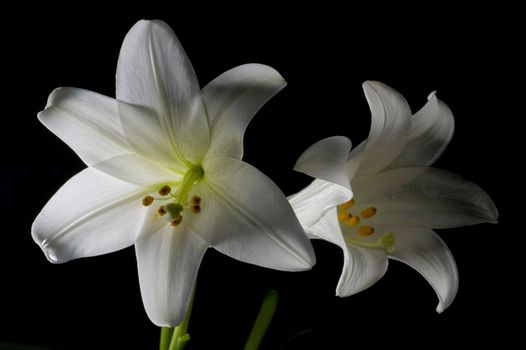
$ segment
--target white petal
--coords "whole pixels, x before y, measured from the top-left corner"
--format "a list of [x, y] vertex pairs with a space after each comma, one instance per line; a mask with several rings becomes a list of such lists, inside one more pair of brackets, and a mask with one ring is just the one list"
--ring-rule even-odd
[[458, 274], [455, 261], [448, 247], [436, 233], [428, 229], [398, 227], [400, 228], [389, 228], [394, 233], [396, 242], [396, 250], [390, 257], [403, 262], [415, 269], [429, 282], [436, 292], [439, 299], [439, 303], [436, 310], [440, 313], [448, 307], [453, 301], [457, 292], [458, 286]]
[[259, 64], [246, 64], [234, 68], [222, 74], [203, 88], [202, 92], [212, 136], [211, 148], [208, 152], [208, 157], [216, 157], [221, 156], [241, 159], [243, 155], [243, 138], [245, 130], [254, 115], [267, 101], [281, 90], [287, 84], [282, 76], [273, 68]]
[[342, 233], [342, 231], [337, 218], [337, 210], [334, 206], [332, 209], [325, 213], [325, 215], [313, 224], [307, 228], [311, 239], [322, 239], [329, 242], [337, 245], [343, 248], [345, 244]]
[[389, 167], [391, 169], [402, 167], [415, 166], [424, 166], [433, 164], [445, 150], [453, 135], [455, 122], [452, 112], [446, 104], [436, 98], [435, 93], [432, 93], [424, 107], [413, 116], [410, 130], [409, 141], [404, 149], [399, 156]]
[[129, 246], [135, 243], [147, 212], [141, 203], [141, 199], [146, 193], [144, 188], [114, 178], [92, 168], [87, 168], [69, 180], [49, 201], [35, 220], [32, 227], [32, 235], [34, 240], [43, 250], [46, 256], [51, 262], [60, 263], [68, 261], [72, 259], [109, 253]]
[[345, 164], [348, 158], [351, 147], [351, 142], [347, 137], [339, 136], [334, 136], [319, 141], [311, 146], [300, 156], [295, 165], [294, 170], [304, 173], [312, 177], [335, 183], [350, 189], [350, 184], [346, 173]]
[[[149, 21], [141, 20], [132, 27], [124, 40], [120, 53], [117, 70], [117, 82], [116, 93], [119, 100], [135, 105], [139, 105], [151, 110], [151, 123], [162, 133], [157, 137], [163, 137], [163, 142], [170, 144], [185, 158], [191, 162], [198, 163], [204, 155], [209, 145], [209, 134], [208, 125], [201, 101], [199, 87], [194, 71], [187, 56], [177, 38], [168, 25], [160, 21]], [[128, 120], [123, 120], [123, 129], [132, 140], [137, 135], [135, 125], [127, 126]]]
[[182, 179], [182, 174], [170, 171], [162, 167], [158, 164], [138, 155], [132, 154], [119, 156], [94, 164], [93, 167], [109, 175], [134, 184], [145, 186], [150, 186], [161, 183], [173, 183]]
[[348, 244], [344, 250], [344, 265], [342, 273], [337, 286], [336, 293], [339, 297], [344, 297], [352, 295], [364, 290], [372, 286], [384, 275], [387, 270], [388, 265], [387, 256], [384, 250], [380, 249], [371, 249], [359, 247]]
[[380, 249], [370, 249], [358, 247], [347, 244], [344, 240], [340, 226], [337, 219], [337, 211], [334, 209], [325, 214], [325, 216], [309, 228], [310, 233], [316, 238], [325, 240], [339, 246], [343, 251], [344, 260], [342, 272], [336, 290], [336, 294], [341, 297], [350, 296], [368, 288], [378, 281], [385, 273], [388, 265], [387, 256], [384, 250]]
[[38, 114], [39, 120], [51, 131], [72, 148], [87, 165], [108, 159], [115, 156], [130, 153], [130, 148], [123, 133], [118, 113], [116, 100], [90, 91], [74, 88], [58, 88], [51, 93], [48, 99], [46, 109]]
[[271, 180], [252, 166], [233, 158], [213, 158], [204, 162], [205, 179], [195, 187], [195, 194], [201, 196], [202, 200], [201, 204], [202, 210], [191, 225], [194, 230], [217, 250], [238, 260], [274, 269], [294, 271], [308, 269], [314, 265], [315, 259], [311, 244], [302, 229], [283, 193], [279, 189]]
[[136, 244], [136, 251], [142, 299], [147, 313], [151, 321], [158, 326], [173, 327], [181, 323], [190, 303], [200, 264], [203, 256], [209, 245], [187, 228], [175, 228], [169, 225], [165, 225], [162, 229]]
[[[411, 124], [411, 111], [404, 97], [396, 91], [380, 82], [367, 81], [362, 85], [371, 110], [371, 127], [369, 135], [364, 145], [353, 152], [348, 164], [349, 170], [349, 178], [353, 177], [355, 170], [360, 175], [376, 173], [386, 168], [397, 158], [407, 143]], [[355, 163], [358, 162], [359, 166]]]
[[430, 228], [448, 228], [487, 222], [496, 222], [498, 215], [496, 207], [490, 197], [478, 186], [452, 173], [434, 168], [418, 167], [389, 170], [378, 174], [355, 177], [352, 183], [356, 204], [356, 211], [371, 206], [376, 207], [378, 213], [367, 221], [373, 224], [387, 224], [405, 226], [418, 226]]
[[315, 179], [311, 184], [299, 192], [288, 197], [290, 203], [303, 228], [308, 228], [315, 223], [329, 211], [338, 205], [347, 202], [352, 198], [353, 194], [348, 188], [329, 182], [322, 180]]

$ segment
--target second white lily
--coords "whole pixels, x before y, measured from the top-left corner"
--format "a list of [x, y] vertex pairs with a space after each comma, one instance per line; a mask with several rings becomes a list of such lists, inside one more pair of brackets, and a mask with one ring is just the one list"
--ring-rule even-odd
[[413, 116], [404, 97], [381, 82], [365, 82], [363, 87], [371, 109], [372, 119], [369, 137], [349, 154], [351, 143], [347, 138], [338, 136], [321, 140], [304, 152], [297, 162], [295, 169], [316, 178], [313, 183], [289, 199], [300, 221], [311, 238], [323, 239], [342, 247], [344, 255], [344, 267], [335, 293], [340, 296], [349, 296], [370, 287], [386, 273], [389, 258], [404, 262], [422, 274], [434, 288], [439, 298], [437, 311], [441, 312], [451, 304], [458, 289], [458, 273], [452, 254], [440, 237], [433, 230], [496, 221], [498, 213], [490, 197], [479, 187], [447, 171], [429, 167], [442, 153], [453, 136], [454, 120], [450, 109], [432, 93], [425, 106]]

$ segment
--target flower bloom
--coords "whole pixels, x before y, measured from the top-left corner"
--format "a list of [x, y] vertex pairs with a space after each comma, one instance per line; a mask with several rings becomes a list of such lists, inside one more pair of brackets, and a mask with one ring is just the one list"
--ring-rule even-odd
[[454, 120], [450, 109], [432, 93], [424, 107], [413, 116], [403, 96], [380, 82], [365, 82], [363, 86], [372, 114], [371, 130], [367, 139], [350, 152], [351, 144], [347, 138], [338, 136], [321, 140], [306, 150], [298, 160], [295, 169], [316, 178], [310, 185], [289, 199], [300, 221], [311, 238], [323, 239], [342, 247], [344, 256], [344, 267], [335, 293], [340, 296], [349, 296], [370, 287], [383, 276], [387, 269], [389, 258], [404, 262], [422, 274], [433, 287], [439, 298], [437, 311], [441, 312], [452, 303], [458, 288], [458, 275], [455, 261], [448, 247], [432, 229], [442, 229], [487, 222], [496, 222], [498, 213], [491, 199], [482, 189], [454, 174], [430, 166], [442, 153], [453, 136]]
[[165, 23], [158, 21], [139, 21], [128, 33], [121, 48], [116, 75], [116, 99], [75, 88], [59, 88], [50, 95], [46, 109], [38, 115], [41, 122], [74, 150], [88, 167], [68, 181], [49, 201], [33, 223], [32, 235], [51, 262], [60, 263], [73, 259], [103, 254], [135, 245], [142, 298], [149, 318], [158, 326], [174, 326], [180, 323], [188, 306], [202, 257], [208, 246], [241, 261], [275, 269], [292, 271], [310, 269], [315, 260], [312, 248], [286, 198], [275, 184], [257, 169], [242, 161], [244, 132], [251, 119], [263, 104], [285, 86], [285, 81], [273, 68], [258, 64], [249, 64], [236, 67], [224, 73], [200, 90], [194, 71], [176, 36]]

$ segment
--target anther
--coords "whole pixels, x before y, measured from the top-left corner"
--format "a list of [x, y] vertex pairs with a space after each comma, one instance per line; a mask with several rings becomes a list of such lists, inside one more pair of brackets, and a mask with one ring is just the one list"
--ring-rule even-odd
[[162, 186], [158, 192], [161, 196], [165, 196], [169, 194], [171, 191], [171, 190], [170, 186], [166, 185]]
[[153, 203], [154, 199], [153, 197], [148, 195], [149, 196], [145, 196], [142, 200], [142, 204], [145, 206], [149, 206]]
[[369, 218], [375, 215], [377, 211], [378, 210], [374, 207], [370, 207], [363, 210], [362, 210], [360, 214], [362, 218]]
[[201, 208], [200, 205], [196, 204], [191, 206], [191, 210], [193, 214], [197, 214], [201, 212]]
[[193, 196], [191, 199], [192, 206], [193, 205], [200, 205], [201, 201], [201, 198], [198, 196]]
[[349, 201], [342, 204], [338, 206], [338, 209], [342, 210], [346, 210], [352, 207], [355, 203], [354, 199], [349, 200]]
[[351, 216], [344, 221], [350, 226], [355, 226], [359, 224], [360, 222], [360, 217], [356, 216]]
[[180, 225], [183, 219], [183, 216], [179, 215], [180, 216], [176, 219], [172, 221], [171, 222], [171, 226], [174, 226], [175, 227], [179, 225], [179, 223]]
[[352, 214], [348, 212], [344, 211], [339, 211], [338, 214], [338, 220], [341, 222], [343, 222], [347, 220], [351, 217], [352, 217]]
[[368, 236], [372, 235], [375, 231], [373, 227], [369, 226], [360, 226], [359, 228], [358, 226], [358, 231], [357, 231], [360, 236]]
[[157, 211], [157, 213], [161, 216], [165, 215], [167, 212], [167, 211], [164, 206], [160, 206]]

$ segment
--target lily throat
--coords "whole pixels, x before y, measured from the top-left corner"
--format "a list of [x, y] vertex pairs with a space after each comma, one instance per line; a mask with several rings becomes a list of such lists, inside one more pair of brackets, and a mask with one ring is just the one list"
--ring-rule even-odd
[[142, 204], [147, 207], [153, 204], [154, 201], [170, 201], [167, 203], [159, 206], [156, 211], [157, 215], [162, 217], [166, 215], [170, 224], [175, 227], [182, 223], [183, 219], [183, 211], [188, 210], [193, 214], [197, 214], [201, 212], [201, 204], [202, 200], [200, 196], [195, 195], [188, 201], [189, 193], [193, 186], [201, 181], [204, 176], [204, 171], [201, 165], [191, 165], [179, 183], [176, 183], [176, 189], [173, 193], [171, 185], [166, 184], [162, 185], [157, 192], [161, 197], [154, 197], [150, 195], [145, 196], [142, 200]]
[[338, 220], [343, 229], [345, 242], [349, 244], [365, 248], [374, 249], [383, 249], [388, 253], [393, 253], [396, 249], [396, 243], [394, 235], [392, 232], [386, 232], [377, 239], [375, 240], [366, 239], [371, 236], [375, 233], [375, 228], [371, 225], [366, 225], [368, 220], [377, 214], [377, 209], [374, 207], [369, 207], [361, 210], [359, 215], [355, 215], [351, 212], [351, 208], [355, 205], [355, 200], [351, 198], [351, 200], [338, 206]]

